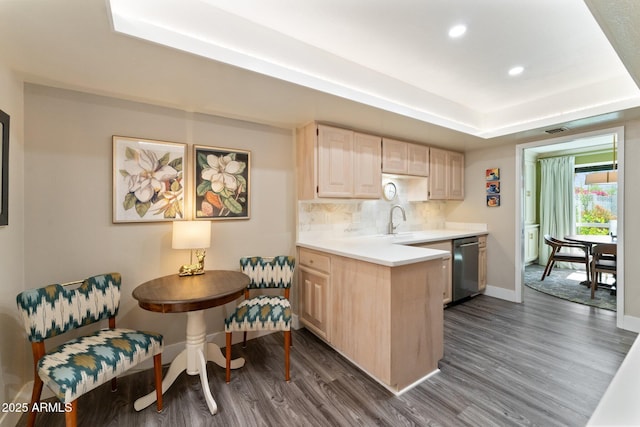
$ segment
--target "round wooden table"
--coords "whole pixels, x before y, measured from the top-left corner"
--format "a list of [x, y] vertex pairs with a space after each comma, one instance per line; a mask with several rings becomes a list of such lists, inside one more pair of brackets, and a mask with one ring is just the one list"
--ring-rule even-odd
[[617, 244], [617, 239], [613, 239], [610, 235], [565, 235], [565, 240], [581, 243], [587, 245], [590, 250], [593, 245], [605, 243]]
[[[580, 243], [586, 245], [590, 255], [592, 254], [593, 250], [593, 246], [600, 244], [617, 244], [617, 238], [614, 238], [610, 235], [567, 235], [564, 240]], [[612, 296], [617, 290], [617, 281], [616, 279], [612, 285], [601, 283], [597, 286], [603, 286], [610, 289]], [[587, 280], [580, 283], [588, 287], [591, 287], [591, 281]], [[588, 265], [587, 268], [591, 268]]]
[[[144, 283], [135, 288], [132, 294], [141, 308], [151, 311], [165, 313], [187, 313], [186, 340], [185, 348], [172, 362], [162, 382], [162, 394], [170, 387], [181, 372], [186, 370], [188, 375], [200, 375], [204, 396], [211, 414], [217, 413], [217, 405], [210, 391], [206, 369], [206, 361], [211, 361], [224, 368], [227, 363], [218, 345], [206, 342], [206, 325], [203, 310], [231, 302], [242, 296], [250, 281], [248, 276], [238, 271], [208, 270], [204, 274], [192, 276], [180, 276], [176, 274], [157, 278]], [[134, 407], [138, 412], [153, 403], [157, 399], [154, 391], [134, 401]], [[244, 366], [244, 358], [231, 360], [231, 368], [236, 369]]]

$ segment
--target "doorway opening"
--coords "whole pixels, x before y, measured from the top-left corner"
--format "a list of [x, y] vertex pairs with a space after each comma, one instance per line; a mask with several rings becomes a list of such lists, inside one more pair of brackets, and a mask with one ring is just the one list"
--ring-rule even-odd
[[[525, 271], [526, 265], [545, 264], [548, 256], [543, 239], [550, 229], [544, 226], [545, 218], [541, 218], [540, 205], [541, 197], [549, 197], [549, 187], [541, 196], [540, 179], [540, 162], [546, 158], [570, 156], [575, 165], [575, 174], [573, 178], [573, 207], [569, 209], [557, 209], [553, 212], [571, 217], [571, 225], [559, 230], [562, 235], [583, 234], [610, 234], [613, 226], [616, 236], [618, 245], [618, 258], [617, 291], [613, 301], [617, 307], [617, 326], [622, 327], [624, 316], [624, 256], [623, 252], [624, 230], [624, 183], [622, 179], [624, 175], [624, 127], [618, 127], [586, 133], [516, 145], [516, 175], [522, 178], [517, 188], [516, 225], [516, 258], [516, 301], [522, 302]], [[585, 184], [586, 174], [614, 172], [621, 178], [612, 183]], [[589, 294], [588, 288], [583, 287], [585, 294]]]

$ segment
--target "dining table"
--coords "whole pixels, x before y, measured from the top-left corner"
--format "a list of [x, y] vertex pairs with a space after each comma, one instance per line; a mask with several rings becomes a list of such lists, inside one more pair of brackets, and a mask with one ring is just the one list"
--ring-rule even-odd
[[[211, 393], [205, 364], [210, 360], [221, 367], [226, 367], [226, 359], [218, 345], [206, 340], [205, 310], [231, 302], [242, 296], [250, 281], [250, 277], [240, 271], [208, 270], [202, 274], [189, 276], [182, 276], [175, 274], [153, 279], [137, 286], [132, 294], [142, 309], [162, 313], [186, 313], [187, 317], [185, 349], [173, 360], [162, 382], [162, 395], [184, 370], [189, 375], [199, 375], [205, 400], [212, 415], [217, 412], [217, 405]], [[140, 411], [153, 403], [156, 399], [156, 392], [154, 391], [134, 401], [135, 410]], [[231, 361], [231, 368], [236, 369], [244, 366], [245, 361], [242, 357]]]
[[617, 239], [609, 235], [579, 235], [566, 235], [565, 240], [574, 242], [581, 243], [587, 246], [590, 253], [593, 246], [599, 244], [607, 243], [612, 244], [617, 244]]
[[[586, 246], [589, 253], [591, 255], [593, 251], [593, 247], [598, 244], [617, 244], [617, 238], [610, 235], [566, 235], [565, 240], [569, 241], [583, 244]], [[599, 283], [598, 286], [602, 286], [610, 289], [613, 295], [616, 291], [617, 281], [613, 281], [615, 282], [612, 284]], [[588, 287], [592, 286], [590, 281], [586, 281], [581, 283]]]

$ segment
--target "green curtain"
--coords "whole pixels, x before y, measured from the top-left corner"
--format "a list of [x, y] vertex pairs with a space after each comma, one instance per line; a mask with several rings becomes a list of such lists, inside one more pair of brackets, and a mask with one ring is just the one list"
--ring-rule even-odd
[[[539, 263], [545, 266], [551, 250], [542, 237], [546, 234], [562, 239], [565, 235], [574, 234], [575, 215], [574, 208], [574, 188], [575, 156], [565, 156], [545, 159], [541, 159], [540, 204], [540, 226]], [[570, 264], [564, 263], [558, 267], [569, 268]]]

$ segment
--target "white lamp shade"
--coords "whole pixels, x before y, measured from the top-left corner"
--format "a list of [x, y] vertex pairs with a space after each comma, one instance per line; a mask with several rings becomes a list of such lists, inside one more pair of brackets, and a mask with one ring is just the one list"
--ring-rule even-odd
[[210, 247], [211, 239], [211, 221], [173, 221], [172, 248], [175, 249], [204, 249]]

